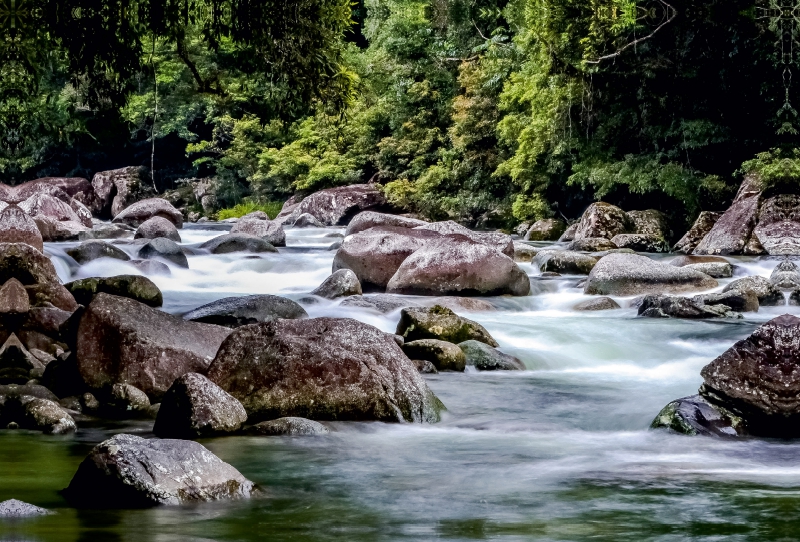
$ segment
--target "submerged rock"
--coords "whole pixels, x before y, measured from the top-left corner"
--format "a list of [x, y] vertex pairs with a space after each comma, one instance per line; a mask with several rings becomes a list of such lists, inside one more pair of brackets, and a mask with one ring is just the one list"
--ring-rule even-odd
[[415, 307], [405, 308], [401, 311], [401, 318], [398, 324], [396, 334], [404, 337], [406, 341], [414, 341], [424, 339], [436, 339], [457, 344], [469, 340], [476, 340], [495, 347], [499, 345], [485, 328], [478, 323], [455, 314], [451, 309], [437, 305], [430, 308]]
[[700, 295], [693, 298], [696, 303], [707, 305], [724, 305], [737, 312], [757, 312], [759, 309], [759, 301], [757, 296], [754, 291], [746, 289], [741, 290], [732, 290], [724, 292]]
[[222, 345], [207, 373], [207, 377], [240, 401], [253, 421], [289, 416], [296, 416], [319, 420], [376, 420], [390, 422], [436, 422], [443, 406], [392, 337], [369, 325], [350, 319], [318, 318], [305, 320], [281, 320], [239, 328]]
[[419, 306], [419, 304], [402, 297], [389, 294], [378, 294], [367, 296], [351, 296], [344, 299], [340, 302], [340, 306], [357, 307], [371, 309], [381, 313], [388, 313], [411, 306]]
[[597, 298], [584, 301], [574, 306], [572, 309], [582, 311], [597, 311], [621, 309], [620, 305], [615, 301], [608, 297], [602, 296]]
[[251, 324], [267, 322], [280, 318], [289, 319], [307, 318], [308, 314], [299, 304], [289, 299], [277, 296], [264, 294], [266, 295], [258, 295], [224, 298], [199, 307], [183, 315], [183, 319], [233, 328]]
[[22, 518], [39, 516], [53, 514], [53, 512], [43, 508], [38, 507], [28, 503], [14, 499], [4, 501], [0, 502], [0, 518]]
[[239, 401], [204, 376], [196, 373], [188, 373], [175, 380], [163, 398], [153, 430], [156, 435], [163, 438], [175, 438], [190, 439], [234, 432], [239, 430], [247, 418], [247, 413]]
[[276, 436], [280, 435], [293, 436], [315, 436], [329, 434], [328, 428], [318, 422], [304, 418], [296, 417], [284, 417], [274, 420], [264, 421], [250, 428], [250, 433], [260, 435], [267, 435]]
[[474, 367], [479, 370], [485, 371], [498, 370], [525, 370], [526, 366], [522, 361], [515, 357], [504, 353], [482, 342], [473, 340], [468, 340], [457, 345], [465, 355], [466, 364]]
[[653, 293], [681, 293], [706, 290], [716, 287], [718, 282], [707, 275], [690, 269], [680, 268], [654, 261], [644, 256], [632, 254], [617, 254], [604, 256], [591, 271], [584, 287], [584, 293], [599, 295], [616, 295], [623, 296]]
[[224, 462], [197, 442], [186, 440], [152, 439], [148, 440], [133, 435], [119, 434], [97, 445], [80, 465], [70, 484], [64, 491], [65, 496], [72, 505], [81, 508], [134, 508], [168, 504], [174, 505], [187, 503], [249, 498], [254, 493], [254, 484], [245, 478], [232, 466]]
[[651, 424], [651, 429], [667, 429], [679, 433], [693, 436], [697, 435], [731, 437], [738, 436], [737, 429], [741, 425], [742, 419], [729, 411], [716, 405], [710, 403], [700, 395], [695, 395], [673, 401], [663, 408]]

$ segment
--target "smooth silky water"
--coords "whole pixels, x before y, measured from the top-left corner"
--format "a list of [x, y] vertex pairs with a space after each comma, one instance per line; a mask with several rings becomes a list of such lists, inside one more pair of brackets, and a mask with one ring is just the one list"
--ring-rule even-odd
[[[203, 440], [203, 444], [263, 488], [263, 496], [247, 501], [125, 511], [76, 511], [59, 495], [92, 445], [118, 432], [130, 432], [152, 437], [150, 422], [83, 427], [75, 436], [57, 437], [19, 431], [0, 430], [0, 500], [16, 498], [57, 511], [54, 516], [0, 525], [0, 540], [82, 541], [251, 540], [795, 540], [800, 528], [800, 442], [694, 438], [647, 430], [651, 421], [667, 402], [697, 392], [700, 368], [765, 321], [784, 312], [800, 313], [800, 307], [768, 308], [743, 320], [700, 321], [639, 319], [632, 308], [596, 313], [577, 313], [570, 308], [584, 298], [578, 286], [581, 277], [541, 278], [529, 264], [521, 264], [532, 277], [534, 296], [488, 299], [498, 310], [463, 314], [482, 323], [507, 352], [525, 361], [527, 372], [440, 374], [425, 378], [449, 410], [440, 424], [333, 423], [331, 435], [319, 437], [231, 437]], [[165, 310], [178, 314], [221, 297], [268, 292], [300, 300], [329, 275], [334, 252], [326, 250], [342, 229], [288, 230], [288, 246], [278, 254], [190, 255], [190, 270], [173, 269], [172, 277], [151, 277], [165, 293]], [[79, 268], [63, 253], [68, 243], [46, 246], [63, 279], [137, 272], [124, 262], [102, 260]], [[353, 317], [387, 331], [394, 331], [400, 312], [386, 314], [322, 301], [305, 307], [311, 316]], [[777, 262], [736, 259], [737, 275], [769, 274]], [[221, 232], [194, 224], [180, 233], [191, 248]], [[630, 299], [617, 299], [624, 308]]]

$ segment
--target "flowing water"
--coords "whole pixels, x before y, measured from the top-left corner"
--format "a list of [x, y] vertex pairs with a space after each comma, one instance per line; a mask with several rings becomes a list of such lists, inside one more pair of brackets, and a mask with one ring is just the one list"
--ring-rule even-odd
[[[264, 496], [247, 501], [128, 511], [75, 511], [59, 495], [92, 445], [117, 432], [132, 432], [150, 437], [151, 422], [83, 428], [74, 436], [56, 437], [18, 431], [0, 430], [0, 500], [15, 498], [56, 510], [55, 516], [0, 525], [0, 540], [82, 541], [253, 540], [504, 540], [795, 540], [800, 529], [800, 444], [782, 441], [694, 438], [648, 430], [649, 423], [667, 402], [697, 392], [700, 368], [765, 321], [784, 312], [800, 312], [798, 307], [768, 308], [741, 320], [698, 321], [638, 319], [634, 308], [587, 314], [570, 310], [582, 298], [578, 277], [543, 278], [528, 264], [521, 264], [532, 277], [534, 296], [488, 299], [497, 310], [462, 314], [482, 323], [501, 344], [501, 349], [524, 360], [528, 371], [426, 375], [429, 385], [449, 409], [441, 423], [429, 426], [374, 423], [333, 423], [331, 435], [320, 437], [231, 437], [203, 440], [203, 444], [262, 487]], [[329, 275], [334, 252], [326, 250], [342, 229], [288, 230], [288, 247], [273, 255], [190, 255], [190, 270], [174, 269], [171, 277], [151, 277], [164, 292], [166, 311], [180, 313], [221, 297], [258, 293], [279, 294], [300, 301]], [[103, 260], [78, 268], [64, 253], [67, 243], [46, 246], [63, 280], [137, 272], [123, 262]], [[393, 332], [400, 312], [385, 314], [322, 300], [305, 306], [311, 316], [352, 317]], [[193, 226], [180, 232], [190, 248], [220, 233], [217, 226]], [[734, 259], [738, 275], [769, 274], [777, 262]], [[630, 299], [617, 299], [624, 308]]]

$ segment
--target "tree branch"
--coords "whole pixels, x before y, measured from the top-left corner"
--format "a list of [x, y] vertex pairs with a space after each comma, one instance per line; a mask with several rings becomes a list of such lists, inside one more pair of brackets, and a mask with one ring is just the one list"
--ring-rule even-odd
[[637, 39], [627, 44], [615, 52], [598, 58], [598, 59], [585, 61], [590, 64], [598, 64], [605, 60], [617, 57], [621, 55], [626, 50], [653, 37], [657, 33], [665, 26], [672, 22], [677, 15], [677, 10], [672, 6], [663, 0], [659, 0], [660, 3], [667, 7], [667, 11], [670, 15], [668, 19], [663, 22], [648, 35]]

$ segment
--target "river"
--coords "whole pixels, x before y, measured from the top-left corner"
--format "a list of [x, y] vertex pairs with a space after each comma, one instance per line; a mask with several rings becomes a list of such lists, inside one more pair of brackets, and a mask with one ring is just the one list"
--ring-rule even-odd
[[[523, 359], [528, 371], [446, 373], [424, 377], [448, 409], [441, 423], [430, 425], [367, 423], [331, 423], [331, 434], [319, 437], [226, 437], [200, 441], [264, 489], [264, 496], [247, 501], [129, 511], [75, 511], [59, 495], [92, 445], [115, 433], [128, 432], [151, 436], [152, 422], [109, 423], [60, 437], [18, 431], [0, 430], [0, 500], [15, 498], [55, 510], [57, 514], [29, 521], [0, 524], [0, 540], [60, 541], [229, 541], [540, 540], [676, 541], [681, 540], [795, 540], [800, 529], [800, 443], [689, 437], [647, 430], [652, 418], [671, 400], [696, 393], [702, 367], [769, 318], [788, 312], [800, 313], [800, 307], [766, 308], [741, 320], [694, 321], [637, 318], [633, 308], [587, 314], [570, 310], [582, 297], [578, 277], [543, 278], [528, 264], [520, 264], [532, 277], [534, 296], [488, 299], [498, 310], [462, 314], [483, 324], [499, 342], [502, 350]], [[190, 270], [174, 269], [171, 277], [151, 276], [164, 293], [166, 312], [180, 313], [221, 297], [258, 293], [279, 294], [300, 301], [329, 275], [334, 252], [327, 250], [341, 228], [287, 230], [287, 246], [277, 254], [190, 255]], [[46, 244], [63, 280], [133, 272], [128, 264], [105, 260], [70, 269], [63, 251], [70, 243]], [[325, 301], [305, 306], [311, 316], [351, 317], [393, 332], [400, 312], [385, 314]], [[768, 275], [777, 262], [733, 257], [739, 275]], [[210, 226], [190, 225], [180, 233], [190, 248], [220, 233]]]

